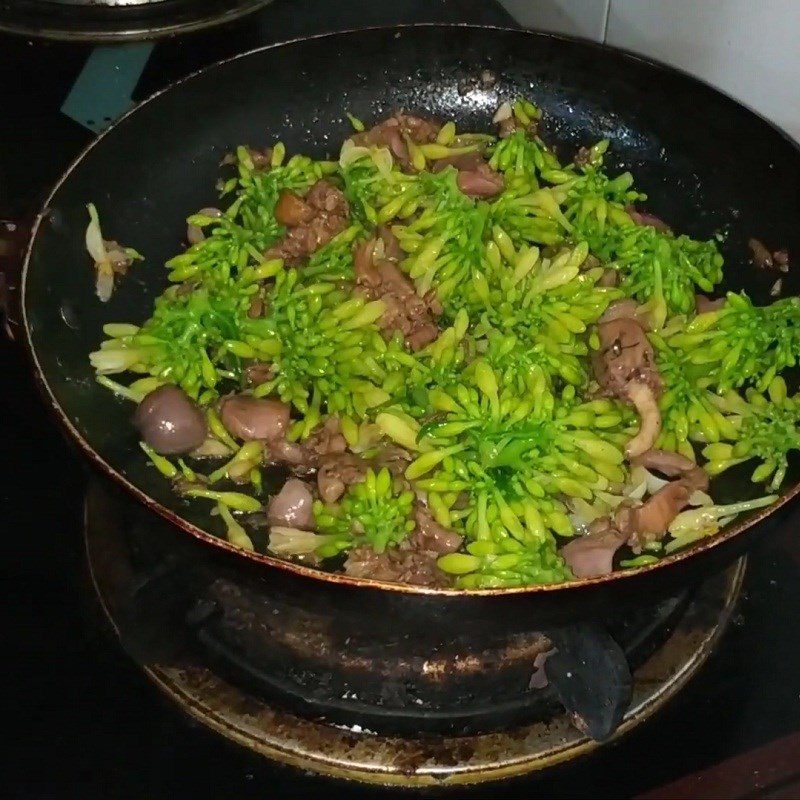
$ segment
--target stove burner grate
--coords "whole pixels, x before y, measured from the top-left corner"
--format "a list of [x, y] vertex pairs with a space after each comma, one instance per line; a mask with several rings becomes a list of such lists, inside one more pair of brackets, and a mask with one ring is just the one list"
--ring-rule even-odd
[[[205, 572], [195, 544], [168, 526], [160, 526], [109, 487], [93, 483], [87, 498], [85, 535], [90, 574], [100, 602], [123, 646], [138, 660], [149, 677], [185, 711], [211, 729], [267, 757], [326, 774], [382, 784], [423, 785], [478, 782], [533, 771], [578, 756], [640, 724], [675, 694], [707, 659], [728, 622], [739, 595], [745, 567], [744, 560], [691, 592], [608, 624], [608, 633], [590, 625], [521, 634], [477, 653], [458, 640], [433, 650], [409, 648], [408, 642], [381, 647], [354, 633], [342, 648], [337, 629], [313, 624], [281, 592], [260, 592], [237, 573]], [[555, 643], [559, 651], [544, 664], [550, 684], [544, 691], [529, 688], [536, 657]], [[186, 561], [187, 544], [195, 556]]]

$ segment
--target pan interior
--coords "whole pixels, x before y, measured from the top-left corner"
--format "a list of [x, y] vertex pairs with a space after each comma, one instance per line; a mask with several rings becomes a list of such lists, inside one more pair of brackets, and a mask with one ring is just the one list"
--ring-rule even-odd
[[[723, 290], [747, 290], [757, 303], [767, 303], [775, 276], [755, 270], [748, 261], [747, 240], [752, 236], [800, 254], [800, 155], [795, 144], [752, 113], [703, 84], [674, 71], [601, 46], [535, 33], [466, 27], [422, 26], [335, 34], [259, 50], [207, 70], [158, 95], [116, 125], [80, 158], [51, 196], [31, 246], [23, 286], [23, 304], [32, 350], [52, 399], [79, 436], [114, 471], [182, 519], [218, 535], [206, 504], [182, 502], [141, 456], [130, 421], [132, 407], [96, 384], [87, 356], [101, 341], [103, 323], [144, 321], [167, 282], [163, 261], [181, 250], [189, 212], [218, 202], [214, 187], [221, 157], [241, 142], [261, 147], [282, 139], [289, 152], [332, 157], [351, 130], [346, 111], [370, 122], [398, 108], [455, 120], [460, 128], [486, 130], [498, 104], [525, 94], [544, 110], [543, 136], [565, 160], [578, 147], [607, 136], [611, 141], [610, 169], [631, 169], [639, 189], [648, 193], [647, 208], [678, 230], [703, 239], [719, 231], [727, 267]], [[97, 204], [105, 236], [139, 249], [146, 261], [135, 264], [107, 304], [100, 303], [94, 295], [94, 272], [83, 242], [89, 201]], [[713, 492], [720, 503], [759, 494], [744, 469], [719, 479]], [[784, 275], [783, 295], [798, 294], [798, 271]], [[793, 486], [800, 476], [794, 463], [784, 485]]]

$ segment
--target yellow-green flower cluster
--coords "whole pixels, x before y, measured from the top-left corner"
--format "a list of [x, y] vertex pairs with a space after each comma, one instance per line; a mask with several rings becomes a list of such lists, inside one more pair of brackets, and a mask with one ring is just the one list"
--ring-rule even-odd
[[384, 552], [387, 548], [397, 546], [414, 529], [413, 510], [414, 493], [408, 490], [398, 489], [388, 469], [384, 468], [377, 473], [368, 468], [363, 482], [350, 487], [341, 502], [335, 505], [326, 505], [318, 501], [313, 507], [318, 530], [326, 537], [326, 541], [316, 551], [319, 557], [329, 557], [358, 545], [367, 544], [378, 553]]
[[[378, 415], [377, 421], [385, 435], [417, 455], [404, 475], [427, 495], [428, 504], [439, 524], [465, 532], [470, 540], [489, 542], [474, 557], [525, 551], [527, 567], [534, 568], [533, 552], [556, 552], [552, 531], [566, 537], [573, 534], [564, 500], [570, 498], [592, 499], [595, 492], [625, 480], [622, 447], [625, 437], [623, 416], [612, 400], [579, 401], [569, 385], [559, 398], [551, 391], [543, 370], [535, 371], [532, 383], [521, 393], [512, 386], [501, 386], [497, 373], [482, 359], [476, 359], [464, 369], [463, 382], [450, 390], [432, 389], [429, 394], [432, 416], [422, 425], [391, 409]], [[550, 564], [554, 581], [561, 574]], [[487, 572], [488, 564], [481, 562], [481, 574]], [[544, 570], [544, 560], [536, 563]]]

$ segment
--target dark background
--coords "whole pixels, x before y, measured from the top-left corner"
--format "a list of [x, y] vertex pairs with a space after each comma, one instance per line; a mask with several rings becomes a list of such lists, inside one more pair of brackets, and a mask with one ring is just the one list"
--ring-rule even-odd
[[[25, 798], [78, 797], [190, 798], [297, 796], [303, 791], [316, 796], [362, 798], [389, 795], [376, 789], [332, 783], [263, 761], [208, 732], [162, 700], [137, 667], [103, 631], [86, 585], [81, 536], [84, 469], [43, 411], [19, 347], [0, 337], [0, 422], [3, 426], [0, 490], [4, 540], [1, 604], [4, 624], [4, 712], [6, 735], [0, 778], [2, 796]], [[681, 696], [641, 728], [589, 758], [537, 777], [454, 792], [460, 797], [621, 797], [655, 790], [652, 797], [798, 797], [800, 792], [790, 780], [791, 765], [800, 770], [800, 557], [795, 512], [751, 557], [743, 600], [715, 656]], [[44, 44], [0, 34], [0, 218], [19, 220], [32, 213], [43, 193], [92, 134], [58, 111], [91, 51], [91, 45]], [[140, 99], [174, 79], [234, 52], [307, 33], [400, 22], [457, 21], [509, 25], [514, 23], [497, 4], [486, 1], [398, 0], [368, 3], [321, 0], [278, 0], [262, 11], [225, 28], [158, 43], [136, 88], [134, 99]], [[724, 761], [724, 767], [696, 775]]]

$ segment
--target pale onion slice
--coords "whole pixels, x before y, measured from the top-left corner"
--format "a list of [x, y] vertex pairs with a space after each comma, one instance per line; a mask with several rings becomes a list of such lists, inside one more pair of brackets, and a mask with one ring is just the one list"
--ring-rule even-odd
[[499, 106], [492, 119], [493, 123], [499, 123], [510, 118], [513, 112], [511, 104], [506, 101]]
[[296, 528], [280, 526], [271, 526], [269, 540], [269, 549], [276, 554], [281, 556], [294, 555], [307, 555], [312, 553], [328, 538], [314, 533]]

